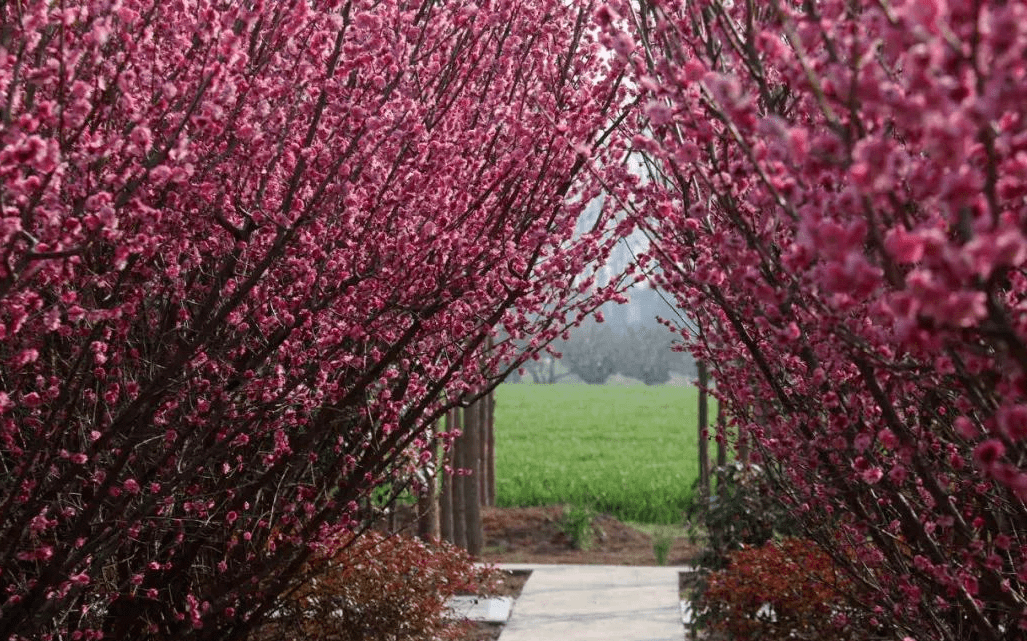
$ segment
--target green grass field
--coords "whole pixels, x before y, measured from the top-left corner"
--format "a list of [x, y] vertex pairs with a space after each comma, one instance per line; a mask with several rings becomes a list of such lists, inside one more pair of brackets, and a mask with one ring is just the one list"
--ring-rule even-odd
[[561, 503], [588, 506], [624, 521], [671, 524], [680, 522], [691, 497], [693, 484], [698, 475], [697, 446], [696, 391], [694, 387], [672, 386], [611, 386], [505, 384], [496, 391], [496, 453], [497, 503], [504, 507], [545, 505]]

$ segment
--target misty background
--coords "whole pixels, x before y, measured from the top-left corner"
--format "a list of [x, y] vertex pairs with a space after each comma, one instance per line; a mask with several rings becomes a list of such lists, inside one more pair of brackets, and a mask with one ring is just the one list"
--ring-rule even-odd
[[[591, 317], [571, 331], [569, 341], [557, 340], [552, 343], [553, 350], [562, 354], [560, 360], [543, 353], [540, 360], [525, 362], [523, 375], [515, 373], [506, 382], [546, 384], [567, 383], [609, 384], [690, 385], [698, 375], [695, 362], [690, 353], [672, 351], [675, 335], [657, 319], [671, 320], [675, 327], [681, 324], [680, 312], [646, 281], [642, 281], [625, 292], [630, 301], [625, 304], [610, 302], [599, 308], [606, 320], [599, 324]], [[619, 242], [597, 279], [602, 284], [625, 269], [639, 253], [647, 250], [649, 243], [643, 233], [637, 231]], [[579, 233], [592, 226], [598, 208], [597, 204], [589, 207], [579, 224]]]

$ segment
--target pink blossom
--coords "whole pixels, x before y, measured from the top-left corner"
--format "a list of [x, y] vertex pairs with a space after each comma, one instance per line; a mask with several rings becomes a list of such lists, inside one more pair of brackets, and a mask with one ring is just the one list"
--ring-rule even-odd
[[37, 349], [30, 349], [24, 350], [16, 356], [12, 363], [14, 367], [19, 368], [24, 366], [37, 360], [39, 354]]
[[619, 55], [623, 57], [628, 57], [634, 50], [634, 42], [632, 39], [627, 33], [622, 32], [614, 35], [611, 42], [611, 45], [614, 51]]
[[992, 466], [1005, 455], [1005, 447], [1002, 442], [996, 439], [989, 439], [978, 445], [974, 450], [974, 457], [978, 464], [986, 468]]
[[908, 470], [902, 465], [896, 465], [889, 471], [888, 475], [890, 480], [897, 485], [903, 484], [908, 477]]
[[888, 429], [882, 429], [878, 434], [878, 440], [886, 447], [893, 450], [899, 443], [898, 439], [892, 431]]
[[883, 472], [880, 467], [872, 466], [861, 472], [860, 475], [864, 482], [871, 484], [875, 484], [879, 482], [883, 476]]
[[980, 234], [964, 246], [964, 251], [973, 271], [982, 278], [988, 278], [996, 268], [1008, 266], [1013, 267], [1021, 265], [1027, 257], [1027, 240], [1019, 230], [1013, 229], [1007, 229], [997, 233]]
[[667, 105], [657, 102], [650, 102], [646, 108], [646, 113], [653, 125], [658, 126], [667, 124], [671, 122], [673, 117], [673, 113]]
[[861, 452], [867, 449], [873, 443], [873, 436], [866, 433], [861, 433], [854, 439], [853, 446], [856, 450]]
[[909, 0], [902, 5], [902, 15], [914, 25], [933, 31], [937, 28], [937, 23], [947, 8], [947, 3], [943, 0]]
[[19, 552], [16, 555], [19, 560], [28, 561], [44, 561], [49, 559], [53, 556], [54, 551], [52, 546], [44, 545], [31, 550], [27, 550]]
[[918, 234], [908, 232], [899, 226], [890, 230], [885, 240], [885, 247], [893, 259], [902, 263], [916, 263], [924, 257], [925, 242]]
[[966, 591], [971, 595], [976, 595], [979, 591], [979, 584], [976, 578], [972, 576], [968, 575], [963, 577], [963, 586]]
[[1007, 437], [1013, 441], [1019, 441], [1027, 436], [1027, 405], [1021, 404], [1013, 406], [1007, 406], [1000, 408], [996, 414], [996, 418], [999, 428]]
[[29, 523], [30, 530], [33, 534], [37, 535], [52, 527], [57, 524], [57, 521], [53, 519], [47, 519], [45, 512], [43, 512], [34, 517]]
[[620, 17], [614, 9], [609, 4], [601, 4], [595, 13], [596, 21], [603, 27], [608, 27]]
[[972, 439], [977, 436], [978, 430], [971, 420], [965, 416], [959, 416], [954, 419], [953, 424], [958, 434], [966, 439]]

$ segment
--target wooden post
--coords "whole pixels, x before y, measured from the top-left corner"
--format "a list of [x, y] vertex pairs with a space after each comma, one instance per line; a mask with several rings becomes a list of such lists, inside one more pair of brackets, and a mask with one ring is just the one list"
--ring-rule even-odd
[[485, 431], [487, 435], [487, 444], [485, 462], [485, 466], [487, 470], [486, 500], [486, 504], [490, 506], [495, 506], [496, 502], [496, 481], [495, 458], [495, 391], [493, 390], [487, 397], [488, 400], [486, 408], [486, 424]]
[[[482, 454], [482, 505], [495, 506], [495, 458], [494, 423], [495, 389], [491, 389], [483, 400], [482, 407], [481, 432], [483, 441]], [[494, 347], [493, 337], [489, 337], [487, 345], [489, 354], [493, 351]]]
[[[450, 543], [454, 543], [454, 515], [453, 496], [454, 478], [452, 473], [445, 470], [448, 466], [451, 470], [454, 465], [454, 450], [451, 445], [444, 453], [442, 457], [442, 463], [440, 471], [442, 484], [439, 500], [440, 506], [440, 534], [442, 539]], [[446, 415], [446, 432], [453, 431], [456, 420], [454, 414], [456, 410], [449, 410]]]
[[466, 503], [466, 549], [472, 557], [480, 559], [484, 549], [484, 538], [481, 505], [482, 498], [481, 481], [483, 468], [482, 461], [482, 441], [481, 437], [484, 403], [480, 400], [465, 410], [465, 433], [467, 458], [465, 462], [471, 476], [464, 477], [466, 481], [464, 499]]
[[438, 423], [432, 428], [432, 435], [429, 447], [434, 457], [430, 464], [434, 469], [425, 469], [425, 485], [421, 495], [418, 499], [418, 535], [423, 541], [432, 540], [441, 538], [439, 499], [437, 481], [440, 475], [444, 474], [440, 460], [438, 444], [436, 436]]
[[[467, 550], [467, 506], [466, 499], [467, 477], [463, 472], [467, 466], [467, 442], [466, 433], [462, 433], [460, 437], [456, 438], [453, 445], [454, 463], [454, 474], [452, 478], [453, 532], [453, 544], [463, 549]], [[466, 423], [466, 414], [461, 408], [456, 408], [453, 413], [456, 418], [455, 424], [462, 432]]]
[[717, 471], [717, 494], [722, 503], [726, 498], [726, 487], [723, 482], [724, 474], [724, 469], [727, 464], [727, 448], [728, 444], [726, 420], [722, 404], [718, 401], [717, 416], [717, 444], [716, 449]]
[[700, 498], [705, 501], [710, 495], [710, 466], [708, 442], [709, 428], [707, 384], [708, 386], [708, 370], [705, 362], [700, 359], [697, 363], [699, 396], [698, 401], [698, 428], [699, 484]]
[[485, 462], [487, 459], [487, 436], [485, 428], [486, 397], [482, 397], [475, 405], [475, 411], [478, 429], [478, 444], [476, 458], [477, 456], [479, 472], [476, 472], [478, 479], [479, 504], [483, 506], [487, 505], [487, 471]]
[[743, 429], [739, 429], [737, 437], [737, 457], [740, 463], [744, 466], [748, 466], [749, 460], [749, 442], [747, 434]]

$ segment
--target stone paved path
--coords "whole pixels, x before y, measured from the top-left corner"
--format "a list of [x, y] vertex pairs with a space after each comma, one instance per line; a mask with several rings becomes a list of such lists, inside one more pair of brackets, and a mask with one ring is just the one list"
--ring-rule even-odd
[[500, 564], [500, 569], [530, 569], [532, 574], [514, 605], [512, 614], [498, 641], [684, 641], [684, 632], [678, 588], [678, 574], [685, 568], [620, 566]]

